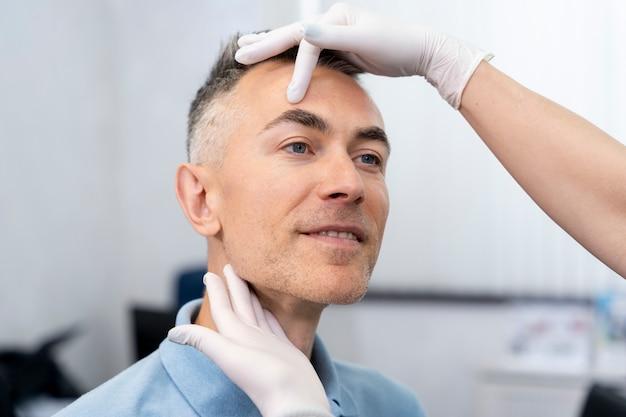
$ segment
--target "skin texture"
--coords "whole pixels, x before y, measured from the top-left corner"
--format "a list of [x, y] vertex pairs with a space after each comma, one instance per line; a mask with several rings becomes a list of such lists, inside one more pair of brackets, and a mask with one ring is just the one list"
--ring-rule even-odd
[[519, 84], [486, 62], [482, 61], [464, 90], [460, 109], [461, 113], [507, 170], [533, 199], [550, 217], [583, 246], [622, 277], [626, 276], [626, 147], [603, 131], [581, 117]]
[[[355, 138], [354, 131], [373, 126], [384, 128], [380, 112], [362, 88], [350, 76], [322, 67], [316, 68], [307, 96], [298, 104], [287, 103], [284, 92], [293, 73], [293, 64], [269, 61], [255, 66], [237, 84], [234, 99], [242, 110], [241, 122], [228, 139], [222, 168], [186, 164], [179, 165], [176, 177], [176, 194], [185, 214], [196, 231], [208, 239], [208, 270], [222, 276], [223, 265], [230, 263], [239, 276], [250, 283], [264, 307], [274, 313], [290, 340], [309, 357], [322, 309], [329, 304], [346, 304], [356, 302], [364, 295], [381, 246], [389, 205], [384, 173], [389, 154], [382, 141]], [[322, 225], [338, 223], [359, 224], [367, 235], [357, 249], [344, 249], [316, 240], [300, 233]], [[326, 132], [292, 122], [282, 123], [264, 131], [264, 126], [289, 109], [301, 109], [320, 115], [331, 128]], [[196, 323], [214, 329], [206, 293]], [[370, 157], [362, 155], [374, 155], [381, 160], [380, 166]], [[289, 146], [295, 142], [308, 145]]]

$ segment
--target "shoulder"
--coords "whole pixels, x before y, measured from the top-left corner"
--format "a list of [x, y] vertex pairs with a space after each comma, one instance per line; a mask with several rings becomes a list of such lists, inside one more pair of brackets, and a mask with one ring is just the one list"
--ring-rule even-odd
[[421, 417], [425, 415], [415, 395], [410, 388], [385, 376], [378, 371], [354, 364], [342, 361], [334, 361], [341, 383], [353, 399], [362, 415], [391, 415], [399, 417]]
[[55, 415], [53, 417], [63, 417], [84, 416], [97, 417], [154, 416], [161, 415], [196, 416], [169, 377], [161, 362], [159, 352], [157, 350], [91, 391], [85, 394]]

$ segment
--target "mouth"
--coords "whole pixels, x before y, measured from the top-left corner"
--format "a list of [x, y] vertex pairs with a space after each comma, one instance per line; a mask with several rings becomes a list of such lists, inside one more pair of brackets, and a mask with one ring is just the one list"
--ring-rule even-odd
[[315, 228], [301, 232], [303, 234], [318, 239], [330, 242], [341, 241], [345, 241], [357, 243], [362, 243], [365, 239], [365, 230], [361, 227], [355, 224], [347, 224], [330, 224], [319, 226]]
[[318, 242], [346, 248], [357, 248], [361, 246], [365, 239], [365, 233], [363, 229], [358, 226], [352, 225], [324, 225], [311, 230], [300, 233], [309, 238], [314, 239]]
[[361, 247], [361, 243], [354, 235], [350, 236], [346, 236], [345, 234], [341, 236], [332, 234], [324, 233], [302, 233], [301, 235], [307, 238], [316, 242], [324, 244], [331, 245], [337, 248], [350, 249], [357, 249]]

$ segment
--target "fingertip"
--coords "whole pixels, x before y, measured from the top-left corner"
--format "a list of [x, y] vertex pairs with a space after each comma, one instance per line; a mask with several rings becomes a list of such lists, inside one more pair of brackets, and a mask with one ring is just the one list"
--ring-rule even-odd
[[234, 281], [232, 280], [239, 281], [239, 280], [243, 281], [237, 274], [231, 264], [226, 264], [223, 268], [224, 277], [230, 282]]
[[187, 335], [184, 331], [177, 327], [174, 327], [168, 331], [167, 338], [171, 341], [175, 343], [182, 344], [186, 344], [186, 343], [188, 339]]
[[240, 48], [252, 43], [254, 43], [255, 39], [256, 38], [252, 35], [254, 34], [246, 34], [248, 35], [244, 35], [238, 38], [237, 43], [237, 44]]
[[209, 284], [209, 280], [217, 278], [219, 279], [219, 277], [215, 274], [211, 272], [207, 272], [203, 277], [203, 282], [205, 286], [208, 286]]
[[257, 33], [252, 33], [243, 35], [239, 37], [237, 41], [237, 46], [242, 47], [253, 44], [265, 38], [266, 37], [268, 32], [261, 32]]
[[305, 94], [306, 87], [303, 88], [303, 83], [298, 78], [297, 74], [294, 74], [290, 83], [287, 89], [287, 99], [290, 103], [294, 104], [300, 102], [303, 98]]
[[235, 53], [235, 57], [234, 57], [236, 61], [242, 64], [247, 65], [249, 64], [249, 55], [246, 48], [244, 48], [246, 47], [238, 49]]
[[289, 87], [287, 91], [287, 101], [293, 104], [300, 102], [303, 98], [305, 94], [305, 90], [296, 86], [292, 87]]
[[243, 46], [236, 51], [234, 56], [235, 60], [244, 65], [252, 65], [264, 59], [259, 57], [259, 43], [254, 43]]

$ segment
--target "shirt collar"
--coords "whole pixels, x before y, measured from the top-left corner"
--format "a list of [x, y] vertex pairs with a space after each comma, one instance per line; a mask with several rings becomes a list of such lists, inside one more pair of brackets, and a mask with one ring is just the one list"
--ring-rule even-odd
[[[192, 347], [171, 342], [166, 338], [161, 344], [159, 348], [162, 363], [172, 380], [195, 411], [200, 416], [228, 415], [247, 416], [259, 416], [258, 410], [246, 394], [228, 378], [212, 360]], [[316, 335], [312, 351], [311, 362], [319, 377], [326, 392], [334, 416], [356, 416], [357, 412], [354, 402], [348, 391], [341, 384], [335, 365], [320, 338]], [[178, 311], [175, 325], [190, 324], [194, 316], [202, 304], [202, 299], [197, 299], [187, 303]]]
[[316, 335], [312, 351], [311, 362], [324, 388], [330, 404], [332, 411], [335, 416], [357, 416], [357, 411], [354, 402], [347, 389], [342, 386], [336, 367], [324, 345], [318, 335]]

